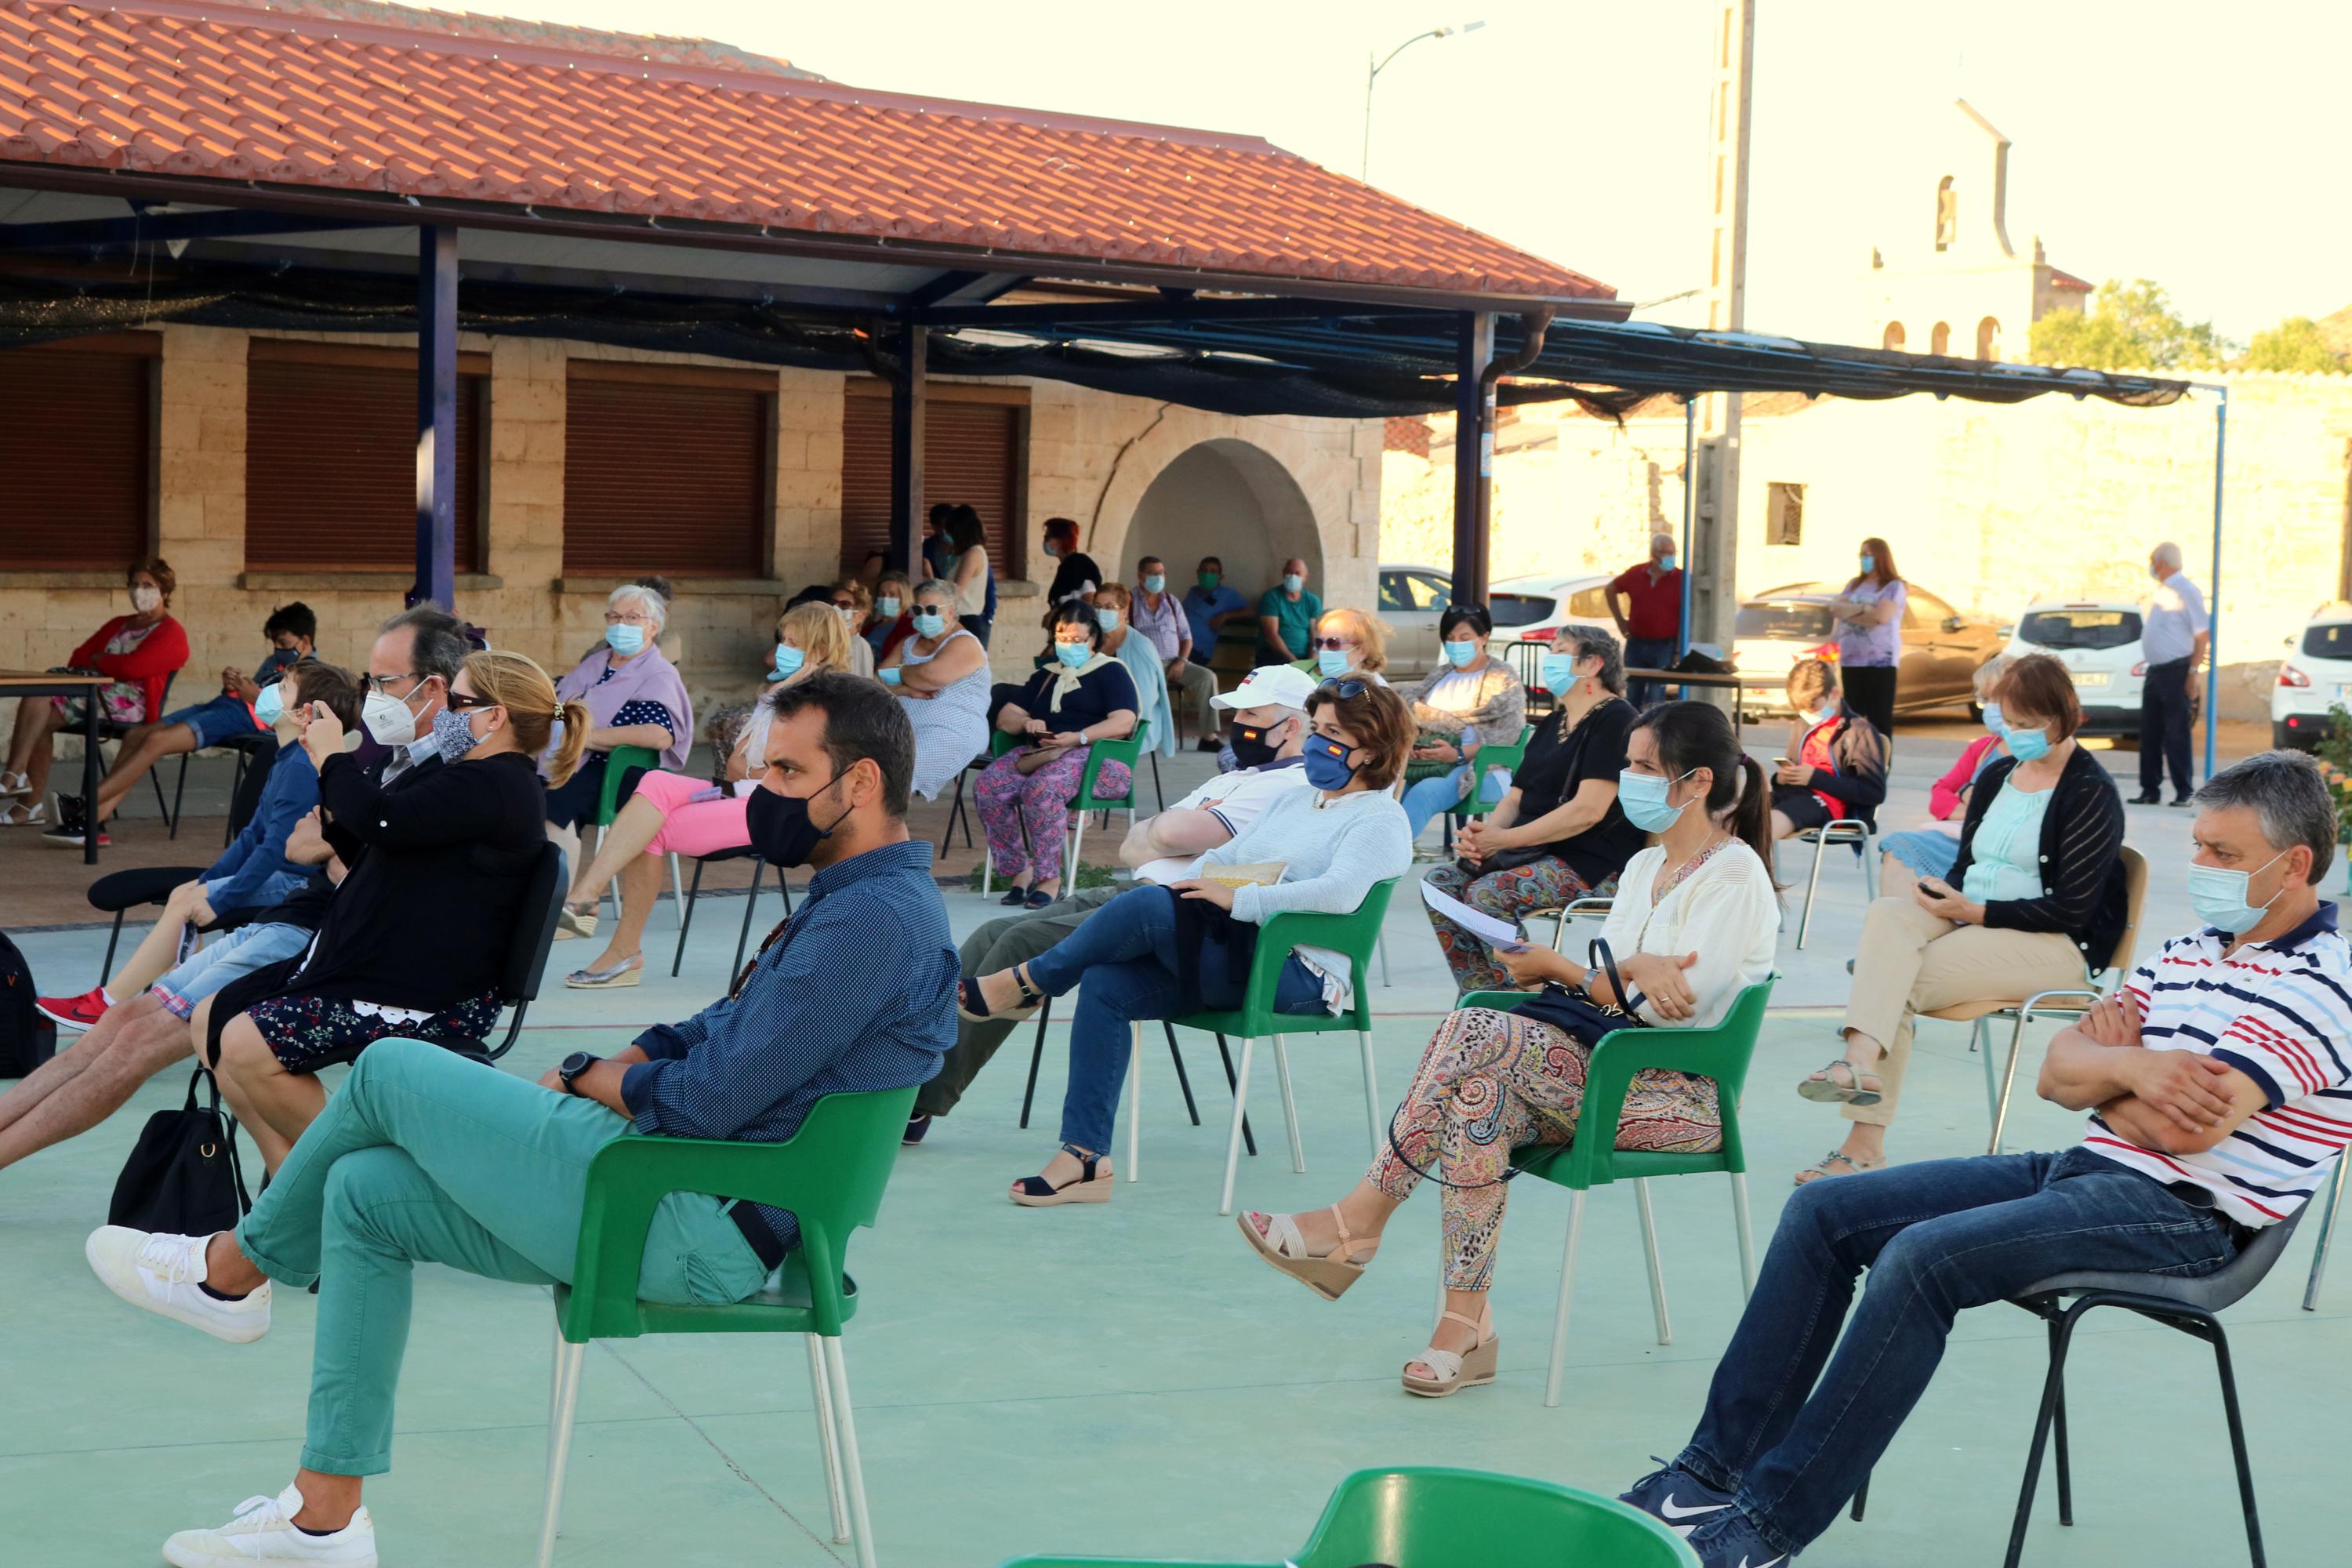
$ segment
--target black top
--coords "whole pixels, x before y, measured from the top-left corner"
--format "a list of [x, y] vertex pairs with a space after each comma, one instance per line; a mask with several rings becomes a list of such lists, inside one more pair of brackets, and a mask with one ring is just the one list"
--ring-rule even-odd
[[[2089, 971], [2107, 966], [2128, 923], [2127, 902], [2121, 856], [2126, 824], [2120, 796], [2107, 771], [2079, 745], [2065, 765], [2042, 819], [2039, 850], [2042, 899], [1989, 901], [1984, 922], [1988, 928], [2062, 933], [2074, 942]], [[1982, 818], [2018, 762], [2005, 757], [1984, 771], [1969, 793], [1958, 859], [1946, 883], [1958, 890], [1972, 862], [1973, 837]]]
[[[1613, 784], [1627, 763], [1628, 739], [1637, 714], [1630, 701], [1613, 698], [1593, 708], [1571, 730], [1559, 713], [1537, 725], [1513, 781], [1520, 795], [1517, 822], [1530, 823], [1565, 805], [1587, 780], [1601, 780]], [[1647, 836], [1631, 824], [1613, 797], [1602, 819], [1581, 833], [1535, 847], [1565, 861], [1589, 887], [1620, 875], [1631, 857], [1647, 845]]]
[[296, 992], [436, 1012], [494, 992], [503, 970], [532, 865], [546, 840], [544, 791], [530, 757], [510, 752], [406, 772], [385, 788], [348, 755], [330, 756], [320, 773], [321, 804], [364, 848], [330, 904], [311, 954], [290, 986]]
[[1044, 721], [1054, 733], [1074, 731], [1101, 723], [1113, 712], [1124, 710], [1140, 715], [1140, 708], [1132, 677], [1121, 662], [1112, 657], [1107, 666], [1079, 677], [1079, 689], [1065, 696], [1058, 712], [1050, 710], [1053, 687], [1060, 673], [1059, 664], [1040, 671], [1023, 689], [1016, 703], [1032, 718]]
[[1058, 558], [1057, 569], [1047, 592], [1046, 604], [1056, 606], [1066, 596], [1081, 592], [1088, 583], [1099, 587], [1105, 580], [1100, 569], [1090, 556], [1082, 552], [1074, 551]]

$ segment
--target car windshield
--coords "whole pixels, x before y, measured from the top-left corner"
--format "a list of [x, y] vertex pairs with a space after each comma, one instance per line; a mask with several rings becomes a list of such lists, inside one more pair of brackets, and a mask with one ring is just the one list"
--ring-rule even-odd
[[1819, 642], [1834, 636], [1833, 620], [1826, 605], [1802, 601], [1755, 602], [1740, 605], [1735, 626], [1735, 638]]
[[2302, 652], [2308, 657], [2342, 660], [2352, 660], [2352, 623], [2333, 623], [2308, 626], [2303, 639]]
[[2070, 650], [2103, 650], [2121, 647], [2138, 640], [2142, 633], [2141, 616], [2136, 611], [2082, 608], [2034, 611], [2025, 616], [2017, 631], [2019, 640], [2042, 648]]
[[1551, 596], [1500, 592], [1489, 595], [1488, 607], [1494, 625], [1498, 627], [1531, 626], [1551, 616], [1556, 602]]

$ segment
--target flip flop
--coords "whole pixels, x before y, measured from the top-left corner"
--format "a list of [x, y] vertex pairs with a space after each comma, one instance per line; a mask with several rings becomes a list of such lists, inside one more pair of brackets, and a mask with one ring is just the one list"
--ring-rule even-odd
[[[1874, 1106], [1884, 1099], [1880, 1079], [1874, 1072], [1856, 1072], [1850, 1062], [1842, 1057], [1831, 1060], [1818, 1074], [1801, 1080], [1797, 1089], [1801, 1098], [1816, 1102], [1841, 1103], [1860, 1107]], [[1843, 1084], [1837, 1082], [1834, 1076], [1843, 1068], [1847, 1079]]]

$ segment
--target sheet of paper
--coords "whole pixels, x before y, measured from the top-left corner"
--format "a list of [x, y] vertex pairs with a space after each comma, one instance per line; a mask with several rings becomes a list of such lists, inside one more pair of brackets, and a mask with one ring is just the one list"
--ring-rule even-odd
[[1497, 951], [1525, 952], [1528, 945], [1517, 926], [1492, 917], [1448, 895], [1424, 879], [1420, 885], [1423, 900], [1431, 910], [1461, 926]]

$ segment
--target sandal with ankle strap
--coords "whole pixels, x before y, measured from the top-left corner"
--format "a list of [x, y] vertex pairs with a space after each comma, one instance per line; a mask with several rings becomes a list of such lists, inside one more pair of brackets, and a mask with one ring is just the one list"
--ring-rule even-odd
[[1110, 1172], [1099, 1170], [1100, 1157], [1066, 1142], [1061, 1149], [1079, 1161], [1081, 1169], [1078, 1178], [1056, 1186], [1039, 1174], [1019, 1179], [1010, 1195], [1011, 1202], [1021, 1206], [1057, 1206], [1070, 1203], [1108, 1203], [1116, 1188], [1115, 1175]]
[[[1857, 1071], [1845, 1058], [1832, 1058], [1824, 1068], [1801, 1080], [1797, 1089], [1801, 1098], [1817, 1102], [1845, 1103], [1858, 1108], [1880, 1104], [1884, 1093], [1878, 1074], [1866, 1070]], [[1837, 1073], [1843, 1068], [1845, 1082], [1838, 1082]]]
[[1045, 994], [1033, 986], [1024, 974], [1022, 966], [1016, 964], [1011, 971], [1021, 998], [1020, 1002], [1005, 1008], [991, 1010], [983, 999], [979, 978], [959, 980], [957, 1015], [962, 1021], [976, 1023], [997, 1022], [1018, 1022], [1034, 1015], [1046, 999]]
[[[1801, 1186], [1817, 1180], [1862, 1173], [1884, 1166], [1884, 1159], [1874, 1160], [1857, 1159], [1839, 1150], [1833, 1150], [1818, 1163], [1797, 1172], [1792, 1184]], [[1844, 1170], [1832, 1169], [1832, 1165], [1843, 1165]]]
[[[1236, 1216], [1236, 1224], [1255, 1252], [1275, 1268], [1305, 1284], [1323, 1299], [1335, 1301], [1360, 1279], [1377, 1252], [1380, 1239], [1374, 1237], [1360, 1258], [1355, 1256], [1355, 1241], [1337, 1204], [1329, 1208], [1339, 1237], [1331, 1250], [1320, 1255], [1310, 1253], [1293, 1215], [1247, 1211]], [[1263, 1231], [1254, 1221], [1265, 1221]]]
[[[1492, 1329], [1491, 1306], [1483, 1302], [1476, 1320], [1448, 1310], [1441, 1313], [1441, 1321], [1452, 1321], [1471, 1329], [1476, 1337], [1474, 1346], [1466, 1352], [1444, 1351], [1432, 1344], [1406, 1365], [1400, 1381], [1407, 1393], [1424, 1397], [1445, 1397], [1464, 1387], [1492, 1384], [1496, 1378], [1500, 1340]], [[1416, 1364], [1427, 1366], [1436, 1376], [1426, 1379], [1414, 1376], [1410, 1369]]]

